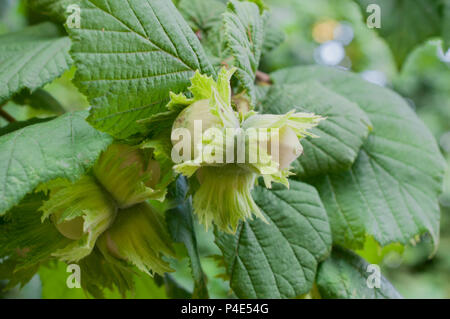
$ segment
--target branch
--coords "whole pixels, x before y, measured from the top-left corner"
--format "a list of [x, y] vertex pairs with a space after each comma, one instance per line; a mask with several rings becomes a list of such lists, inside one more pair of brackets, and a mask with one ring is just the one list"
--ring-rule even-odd
[[12, 117], [12, 116], [2, 109], [6, 104], [5, 102], [4, 104], [0, 105], [0, 116], [4, 118], [4, 119], [10, 123], [17, 121]]
[[256, 80], [261, 83], [266, 84], [272, 84], [272, 82], [270, 76], [268, 74], [261, 71], [257, 70], [255, 74], [256, 76]]

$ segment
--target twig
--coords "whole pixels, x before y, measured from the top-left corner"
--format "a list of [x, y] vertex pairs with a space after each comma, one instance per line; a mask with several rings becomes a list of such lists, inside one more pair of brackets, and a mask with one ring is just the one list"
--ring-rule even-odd
[[6, 120], [11, 123], [16, 121], [12, 116], [2, 109], [6, 104], [5, 102], [4, 104], [0, 105], [0, 116], [4, 118]]
[[203, 37], [201, 30], [196, 31], [195, 33], [197, 37], [200, 41], [204, 38]]
[[268, 84], [272, 84], [272, 82], [270, 76], [268, 74], [261, 71], [257, 70], [255, 74], [256, 76], [257, 81], [261, 83]]

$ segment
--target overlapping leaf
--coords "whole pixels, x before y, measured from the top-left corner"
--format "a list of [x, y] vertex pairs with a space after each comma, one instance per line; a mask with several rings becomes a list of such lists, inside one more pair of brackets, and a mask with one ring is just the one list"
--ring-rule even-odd
[[250, 2], [241, 2], [233, 0], [228, 3], [228, 10], [224, 15], [225, 40], [230, 51], [234, 59], [233, 65], [237, 67], [236, 77], [240, 80], [242, 86], [247, 92], [253, 101], [255, 100], [255, 74], [259, 65], [264, 38], [264, 20], [260, 13], [258, 6]]
[[339, 247], [334, 247], [331, 256], [320, 265], [317, 274], [317, 284], [319, 292], [322, 298], [328, 299], [332, 298], [349, 299], [397, 299], [402, 298], [389, 281], [385, 277], [380, 274], [375, 273], [380, 268], [371, 268], [365, 260], [352, 252]]
[[383, 246], [395, 242], [406, 244], [420, 234], [429, 233], [436, 248], [439, 235], [439, 214], [438, 195], [441, 190], [445, 164], [433, 136], [401, 97], [389, 90], [363, 81], [356, 75], [335, 69], [315, 66], [287, 69], [275, 73], [272, 77], [276, 83], [299, 83], [313, 79], [321, 82], [324, 86], [359, 106], [369, 117], [373, 126], [373, 130], [360, 151], [355, 163], [350, 169], [341, 173], [324, 175], [311, 181], [317, 187], [330, 219], [334, 242], [352, 248], [361, 247], [365, 240], [364, 234], [372, 235], [376, 241]]
[[31, 272], [31, 277], [35, 270], [35, 266], [49, 258], [54, 251], [67, 245], [70, 241], [61, 235], [50, 221], [41, 222], [42, 212], [38, 211], [42, 203], [43, 197], [41, 193], [27, 196], [21, 203], [12, 209], [4, 216], [0, 216], [0, 277], [9, 275], [4, 272], [9, 263], [11, 271], [9, 279], [14, 279], [17, 271]]
[[15, 205], [27, 194], [40, 184], [59, 177], [65, 178], [73, 181], [83, 175], [95, 162], [101, 151], [105, 149], [112, 141], [111, 137], [92, 128], [85, 120], [86, 112], [78, 112], [76, 113], [68, 113], [54, 120], [25, 127], [0, 137], [0, 215]]
[[36, 26], [29, 27], [21, 31], [0, 36], [0, 103], [10, 98], [24, 89], [28, 89], [32, 91], [46, 84], [61, 75], [64, 71], [68, 70], [72, 62], [69, 53], [71, 42], [68, 37], [61, 36], [59, 31], [56, 26], [50, 23], [44, 23]]
[[264, 223], [260, 218], [249, 222], [241, 223], [235, 235], [216, 232], [216, 242], [223, 253], [227, 271], [233, 291], [241, 298], [292, 298], [308, 292], [312, 287], [318, 263], [327, 256], [331, 248], [331, 235], [327, 217], [316, 190], [312, 186], [294, 181], [290, 181], [291, 186], [289, 190], [280, 185], [274, 185], [273, 190], [268, 190], [262, 187], [257, 187], [252, 195], [269, 223]]
[[168, 100], [170, 91], [177, 93], [185, 90], [189, 85], [189, 80], [196, 70], [209, 75], [214, 73], [197, 38], [170, 0], [132, 0], [124, 1], [102, 0], [81, 0], [81, 29], [69, 29], [70, 36], [74, 41], [72, 53], [78, 67], [75, 81], [83, 93], [87, 95], [93, 107], [88, 121], [96, 128], [120, 138], [125, 138], [139, 131], [136, 121], [161, 111]]
[[262, 50], [262, 54], [268, 53], [278, 47], [285, 39], [285, 35], [283, 31], [280, 26], [275, 23], [275, 21], [270, 13], [266, 13], [264, 21], [264, 31], [265, 29], [263, 46]]

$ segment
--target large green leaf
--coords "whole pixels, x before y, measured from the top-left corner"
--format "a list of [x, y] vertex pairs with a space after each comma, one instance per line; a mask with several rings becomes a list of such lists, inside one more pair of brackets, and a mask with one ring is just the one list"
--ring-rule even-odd
[[441, 35], [443, 28], [444, 19], [441, 13], [442, 11], [440, 7], [441, 0], [355, 0], [360, 6], [366, 18], [372, 13], [367, 11], [367, 7], [371, 4], [375, 4], [379, 6], [381, 10], [381, 28], [374, 29], [386, 40], [391, 49], [398, 67], [401, 67], [410, 52], [416, 47], [424, 42], [431, 37]]
[[280, 185], [275, 185], [271, 191], [259, 186], [253, 191], [254, 198], [267, 220], [268, 224], [259, 219], [240, 224], [235, 235], [216, 232], [216, 242], [223, 253], [231, 287], [239, 298], [291, 298], [309, 292], [314, 280], [318, 263], [327, 256], [331, 248], [331, 235], [327, 216], [316, 190], [312, 186], [291, 180], [290, 190]]
[[433, 136], [405, 101], [393, 91], [371, 84], [354, 74], [336, 69], [316, 66], [286, 69], [275, 73], [272, 77], [275, 83], [299, 83], [312, 80], [320, 81], [324, 86], [359, 106], [369, 117], [373, 126], [373, 130], [360, 151], [355, 163], [350, 169], [341, 173], [325, 175], [310, 181], [317, 187], [330, 219], [334, 242], [351, 248], [362, 247], [367, 233], [383, 246], [395, 242], [407, 244], [419, 234], [430, 233], [436, 248], [438, 243], [440, 214], [437, 195], [441, 192], [445, 163]]
[[352, 252], [339, 247], [334, 247], [331, 256], [320, 265], [318, 269], [316, 285], [322, 298], [359, 299], [398, 299], [402, 297], [385, 277], [380, 274], [379, 288], [376, 287], [376, 281], [374, 280], [377, 275], [374, 268], [368, 268], [369, 264], [365, 260]]
[[10, 98], [24, 89], [28, 89], [33, 91], [60, 76], [69, 68], [72, 62], [69, 53], [71, 42], [69, 38], [61, 36], [59, 31], [56, 26], [50, 23], [44, 23], [36, 26], [29, 27], [21, 31], [0, 36], [0, 103]]
[[176, 183], [175, 196], [178, 205], [174, 208], [167, 211], [166, 214], [166, 218], [169, 230], [172, 237], [175, 242], [183, 243], [187, 250], [189, 256], [190, 264], [194, 281], [194, 289], [192, 297], [197, 298], [208, 298], [208, 292], [206, 284], [207, 278], [203, 271], [198, 250], [196, 234], [195, 234], [192, 211], [192, 201], [191, 197], [187, 197], [187, 180], [183, 177], [179, 177]]
[[15, 282], [25, 283], [31, 279], [40, 263], [48, 259], [54, 251], [67, 245], [70, 241], [61, 235], [51, 221], [41, 221], [42, 212], [39, 211], [44, 198], [43, 193], [28, 195], [21, 203], [12, 209], [5, 215], [0, 217], [0, 279], [11, 279]]
[[16, 204], [28, 193], [40, 184], [59, 177], [65, 178], [73, 181], [83, 175], [95, 162], [101, 151], [105, 149], [112, 141], [111, 137], [92, 128], [85, 120], [86, 112], [79, 112], [75, 113], [68, 113], [51, 121], [29, 126], [0, 137], [0, 179], [1, 183], [0, 190], [0, 215]]
[[293, 109], [302, 112], [312, 112], [327, 118], [310, 131], [320, 138], [312, 138], [308, 137], [303, 140], [304, 154], [297, 159], [292, 165], [297, 176], [302, 178], [349, 169], [355, 160], [361, 147], [369, 134], [370, 122], [367, 116], [356, 104], [352, 102], [315, 81], [311, 81], [300, 84], [276, 85], [271, 87], [263, 103], [263, 109], [264, 113], [284, 114]]
[[227, 46], [230, 50], [231, 54], [235, 59], [233, 63], [237, 68], [236, 75], [240, 81], [242, 86], [247, 92], [253, 101], [255, 101], [255, 74], [259, 65], [264, 38], [264, 20], [260, 13], [258, 6], [250, 2], [242, 2], [231, 0], [228, 5], [228, 10], [224, 15], [225, 39]]
[[103, 0], [84, 0], [80, 2], [81, 10], [81, 29], [69, 29], [69, 33], [74, 42], [71, 52], [78, 66], [75, 81], [82, 92], [87, 95], [93, 107], [88, 121], [96, 128], [120, 138], [124, 138], [140, 131], [136, 121], [150, 116], [163, 110], [169, 98], [169, 91], [177, 93], [185, 90], [190, 84], [189, 80], [196, 70], [210, 75], [214, 73], [197, 38], [170, 0], [133, 0], [125, 1]]

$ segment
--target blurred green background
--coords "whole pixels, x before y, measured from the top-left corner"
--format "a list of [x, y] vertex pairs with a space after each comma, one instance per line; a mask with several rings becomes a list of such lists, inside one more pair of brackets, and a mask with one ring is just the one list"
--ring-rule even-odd
[[[366, 26], [360, 8], [352, 0], [265, 0], [271, 9], [274, 23], [282, 27], [286, 34], [286, 41], [268, 55], [263, 57], [261, 70], [268, 73], [289, 66], [305, 64], [322, 64], [347, 69], [360, 74], [363, 79], [393, 89], [405, 98], [434, 134], [448, 163], [450, 164], [450, 52], [444, 53], [439, 39], [432, 39], [413, 50], [399, 72], [388, 45], [375, 32]], [[433, 259], [428, 258], [432, 253], [429, 238], [425, 235], [418, 244], [401, 249], [394, 245], [383, 250], [376, 247], [369, 251], [359, 252], [370, 261], [380, 263], [384, 273], [405, 298], [450, 298], [450, 172], [447, 171], [443, 193], [440, 200], [442, 210], [440, 246]], [[84, 294], [79, 290], [66, 288], [65, 281], [68, 275], [63, 264], [53, 264], [41, 270], [24, 288], [17, 287], [2, 296], [6, 298], [84, 298]], [[198, 227], [200, 248], [203, 266], [209, 278], [208, 284], [212, 298], [230, 297], [228, 283], [219, 276], [225, 271], [217, 265], [213, 256], [219, 252], [213, 241], [213, 236]], [[45, 88], [69, 111], [88, 107], [86, 100], [70, 82], [74, 74], [73, 69]], [[0, 3], [0, 34], [21, 29], [28, 23], [25, 7], [21, 1], [7, 0]], [[165, 298], [165, 291], [151, 279], [142, 277], [137, 279], [139, 283], [133, 298]], [[182, 288], [190, 290], [194, 284], [190, 278], [187, 258], [172, 264], [177, 271], [174, 276]], [[11, 102], [3, 108], [18, 119], [23, 120], [36, 116], [46, 116], [45, 110], [39, 111], [26, 106], [19, 107]], [[114, 291], [107, 297], [119, 297]], [[7, 123], [0, 118], [0, 127]]]

